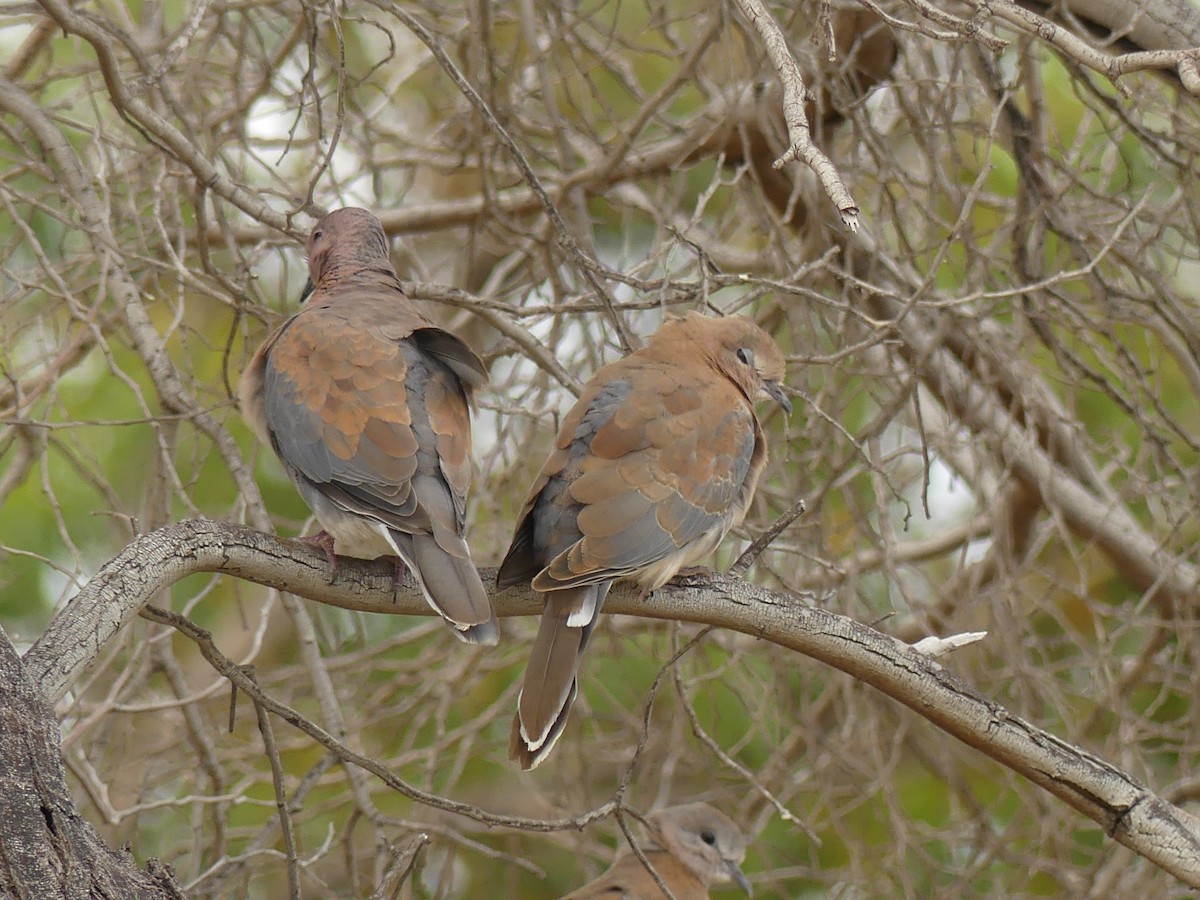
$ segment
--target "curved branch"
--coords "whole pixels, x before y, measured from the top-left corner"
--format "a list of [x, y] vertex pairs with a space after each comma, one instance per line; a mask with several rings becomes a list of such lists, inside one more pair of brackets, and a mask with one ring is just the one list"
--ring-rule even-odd
[[[606, 604], [606, 612], [717, 625], [764, 639], [838, 668], [911, 708], [934, 725], [1037, 784], [1102, 826], [1107, 834], [1189, 885], [1200, 888], [1200, 820], [1172, 805], [1112, 765], [1041, 730], [979, 694], [914, 648], [853, 620], [804, 604], [794, 595], [768, 590], [727, 575], [712, 573], [698, 579], [678, 580], [643, 602], [628, 586], [615, 587]], [[432, 612], [410, 580], [393, 593], [393, 567], [386, 562], [344, 559], [333, 582], [322, 550], [240, 526], [203, 520], [186, 520], [139, 537], [103, 568], [65, 608], [23, 658], [26, 671], [48, 697], [59, 698], [107, 642], [157, 592], [191, 573], [221, 572], [346, 609], [427, 616]], [[497, 615], [505, 617], [540, 613], [541, 599], [529, 590], [508, 589], [494, 596]], [[481, 570], [487, 582], [495, 573]]]

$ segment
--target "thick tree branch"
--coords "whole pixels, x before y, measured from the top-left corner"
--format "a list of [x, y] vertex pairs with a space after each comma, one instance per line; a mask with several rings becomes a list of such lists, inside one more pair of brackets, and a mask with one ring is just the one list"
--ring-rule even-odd
[[994, 445], [1004, 462], [1039, 493], [1047, 504], [1061, 513], [1074, 530], [1099, 545], [1125, 579], [1142, 591], [1149, 592], [1164, 611], [1190, 602], [1200, 584], [1200, 568], [1174, 553], [1137, 522], [1127, 505], [1094, 473], [1086, 457], [1072, 458], [1072, 441], [1043, 441], [1038, 422], [1042, 414], [1028, 398], [1039, 395], [1054, 396], [1032, 373], [1026, 375], [1022, 397], [1006, 396], [981, 381], [962, 359], [944, 345], [930, 316], [904, 309], [898, 301], [875, 298], [883, 315], [893, 317], [906, 346], [905, 354], [925, 384], [954, 417]]
[[[1108, 78], [1127, 97], [1133, 97], [1133, 91], [1119, 80], [1121, 76], [1137, 71], [1162, 70], [1173, 72], [1189, 93], [1200, 96], [1200, 77], [1197, 72], [1199, 16], [1195, 7], [1179, 0], [1147, 0], [1141, 3], [1114, 3], [1107, 0], [1081, 0], [1053, 5], [1054, 10], [1065, 6], [1071, 14], [1108, 29], [1117, 35], [1127, 34], [1131, 40], [1147, 49], [1117, 55], [1099, 49], [1071, 30], [1025, 6], [1044, 7], [1035, 2], [1024, 4], [1007, 0], [968, 0], [977, 9], [977, 20], [992, 19], [1050, 45], [1065, 57]], [[937, 20], [924, 0], [907, 0], [922, 15]]]
[[1019, 0], [1022, 6], [1046, 15], [1081, 22], [1099, 32], [1106, 32], [1113, 38], [1120, 38], [1123, 45], [1141, 50], [1175, 50], [1200, 47], [1200, 9], [1191, 0], [1058, 0], [1054, 2], [1039, 0]]
[[[673, 583], [643, 602], [629, 588], [619, 587], [610, 595], [605, 612], [716, 625], [764, 639], [842, 670], [904, 704], [937, 726], [1055, 795], [1103, 827], [1105, 833], [1193, 887], [1200, 887], [1200, 820], [1163, 800], [1120, 770], [1032, 725], [972, 690], [931, 659], [906, 644], [852, 620], [805, 604], [797, 598], [716, 573], [695, 580]], [[190, 519], [140, 537], [101, 570], [51, 624], [25, 656], [25, 669], [48, 697], [60, 697], [112, 636], [157, 592], [190, 573], [221, 572], [348, 609], [399, 614], [429, 615], [431, 611], [411, 581], [393, 595], [391, 566], [384, 561], [366, 562], [344, 559], [333, 582], [322, 552], [303, 543], [283, 540], [242, 526]], [[542, 604], [529, 590], [508, 589], [493, 597], [498, 616], [537, 614]], [[495, 573], [484, 570], [485, 581]]]

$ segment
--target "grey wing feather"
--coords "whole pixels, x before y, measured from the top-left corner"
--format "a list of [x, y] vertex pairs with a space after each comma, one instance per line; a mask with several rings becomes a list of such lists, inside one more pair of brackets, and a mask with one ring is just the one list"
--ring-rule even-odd
[[453, 334], [437, 328], [416, 329], [412, 334], [412, 338], [422, 350], [441, 362], [455, 374], [469, 391], [483, 386], [488, 380], [487, 370], [477, 354], [464, 342]]
[[291, 380], [281, 375], [268, 359], [264, 367], [263, 378], [263, 404], [273, 446], [279, 456], [311, 480], [318, 482], [331, 481], [333, 470], [329, 450], [320, 439], [320, 431], [314, 415], [298, 401], [298, 389]]

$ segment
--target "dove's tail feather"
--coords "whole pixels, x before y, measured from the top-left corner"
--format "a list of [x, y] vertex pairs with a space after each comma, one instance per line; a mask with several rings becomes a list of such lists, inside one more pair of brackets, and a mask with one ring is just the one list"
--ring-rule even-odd
[[[609, 588], [610, 581], [547, 593], [544, 610], [531, 652], [513, 724], [510, 746], [510, 758], [517, 760], [523, 769], [534, 768], [549, 754], [562, 732], [570, 709], [578, 692], [577, 677], [580, 661], [601, 606]], [[577, 613], [583, 609], [592, 609], [592, 615], [579, 627], [571, 624], [572, 617], [581, 618]]]
[[406, 536], [411, 556], [409, 563], [427, 601], [453, 628], [455, 635], [465, 642], [484, 645], [496, 645], [499, 639], [499, 628], [485, 588], [469, 554], [460, 557], [447, 552], [429, 535], [418, 534]]

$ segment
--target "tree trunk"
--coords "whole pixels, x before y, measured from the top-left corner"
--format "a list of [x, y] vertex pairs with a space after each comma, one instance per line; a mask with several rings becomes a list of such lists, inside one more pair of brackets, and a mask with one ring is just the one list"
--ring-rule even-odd
[[24, 672], [21, 661], [7, 635], [0, 631], [0, 746], [0, 896], [36, 900], [61, 898], [183, 898], [170, 868], [151, 859], [146, 872], [140, 870], [129, 850], [111, 851], [78, 812], [69, 793], [60, 747], [59, 727], [52, 709]]

